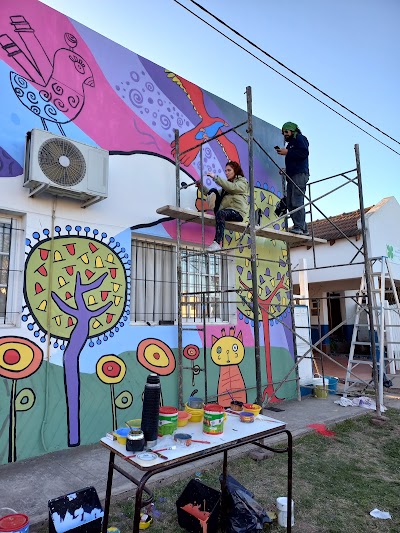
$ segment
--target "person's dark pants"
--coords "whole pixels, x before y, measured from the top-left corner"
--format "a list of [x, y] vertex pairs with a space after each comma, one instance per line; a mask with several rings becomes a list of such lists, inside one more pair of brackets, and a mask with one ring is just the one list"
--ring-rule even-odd
[[216, 213], [216, 232], [214, 240], [218, 243], [222, 245], [223, 240], [224, 236], [225, 226], [225, 221], [236, 221], [240, 222], [243, 221], [243, 217], [236, 210], [227, 208], [220, 210]]
[[[306, 185], [309, 179], [308, 174], [300, 173], [291, 177], [292, 182], [287, 179], [287, 203], [288, 211], [291, 211], [299, 207], [304, 206], [304, 196], [306, 189]], [[307, 226], [305, 222], [305, 210], [304, 207], [291, 215], [292, 220], [295, 228], [307, 232]]]

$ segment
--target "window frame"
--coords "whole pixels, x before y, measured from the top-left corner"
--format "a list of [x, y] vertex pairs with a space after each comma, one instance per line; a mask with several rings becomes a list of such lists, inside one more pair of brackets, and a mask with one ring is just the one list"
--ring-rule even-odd
[[0, 209], [0, 223], [10, 224], [10, 242], [8, 272], [6, 285], [7, 293], [6, 298], [5, 317], [0, 316], [0, 329], [20, 327], [21, 323], [22, 307], [22, 295], [24, 254], [25, 232], [25, 215], [21, 213]]
[[[226, 305], [225, 320], [222, 318], [206, 318], [206, 325], [236, 324], [237, 319], [236, 304], [234, 300], [231, 296], [237, 294], [234, 292], [227, 292], [228, 298]], [[173, 326], [177, 326], [178, 322], [178, 284], [175, 280], [175, 286], [173, 308], [173, 320], [167, 321], [163, 324], [158, 321], [136, 321], [132, 319], [132, 310], [130, 313], [130, 325], [135, 326], [141, 326], [145, 325], [156, 326], [163, 326], [168, 325]], [[170, 246], [172, 254], [177, 252], [177, 242], [174, 240], [164, 239], [140, 234], [132, 233], [131, 240], [131, 252], [133, 248], [134, 241], [140, 241], [149, 244]], [[220, 255], [226, 266], [226, 272], [227, 288], [231, 290], [235, 289], [235, 261], [233, 256]], [[193, 256], [198, 256], [205, 257], [206, 253], [202, 251], [201, 245], [194, 243], [185, 242], [181, 244], [181, 257], [185, 256], [185, 250], [189, 251], [188, 255], [193, 253]], [[193, 319], [182, 317], [183, 326], [203, 324], [203, 317]], [[132, 253], [131, 278], [131, 307], [134, 293], [134, 281], [133, 274], [134, 270], [133, 263], [133, 255]], [[172, 279], [176, 280], [177, 265], [174, 260]], [[223, 295], [222, 290], [217, 293]], [[181, 286], [185, 283], [182, 279]], [[185, 304], [181, 304], [182, 310]]]

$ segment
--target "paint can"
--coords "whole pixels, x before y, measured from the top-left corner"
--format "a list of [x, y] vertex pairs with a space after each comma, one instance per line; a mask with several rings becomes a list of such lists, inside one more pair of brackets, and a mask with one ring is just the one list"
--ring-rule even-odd
[[183, 447], [187, 447], [191, 445], [192, 441], [192, 435], [184, 433], [175, 433], [174, 437], [174, 441], [178, 443], [179, 445]]
[[[287, 497], [278, 497], [276, 501], [276, 505], [278, 513], [278, 524], [283, 527], [287, 528], [287, 512], [288, 506], [287, 501]], [[294, 524], [294, 503], [292, 499], [291, 501], [291, 526], [295, 525]]]
[[166, 435], [173, 434], [176, 430], [178, 426], [178, 409], [174, 407], [170, 406], [164, 406], [159, 408], [159, 419], [158, 436], [161, 437]]
[[15, 514], [3, 516], [0, 520], [0, 533], [29, 533], [29, 517], [24, 514], [15, 513]]
[[328, 382], [328, 394], [336, 394], [337, 392], [337, 387], [339, 379], [338, 377], [330, 376], [326, 376], [325, 378]]
[[254, 413], [242, 411], [240, 414], [240, 421], [244, 423], [253, 423], [254, 421]]
[[243, 402], [236, 400], [232, 400], [230, 404], [230, 406], [231, 410], [239, 412], [243, 410]]
[[[328, 395], [328, 389], [329, 383], [327, 379], [319, 378], [313, 378], [314, 396], [315, 398], [322, 399], [327, 399]], [[325, 385], [324, 383], [325, 380]]]
[[203, 399], [198, 397], [189, 397], [188, 401], [187, 403], [190, 408], [195, 409], [203, 409], [204, 405]]
[[203, 429], [203, 433], [211, 435], [219, 435], [223, 433], [223, 429], [225, 416], [225, 412], [224, 408], [220, 405], [216, 404], [208, 404], [204, 406]]

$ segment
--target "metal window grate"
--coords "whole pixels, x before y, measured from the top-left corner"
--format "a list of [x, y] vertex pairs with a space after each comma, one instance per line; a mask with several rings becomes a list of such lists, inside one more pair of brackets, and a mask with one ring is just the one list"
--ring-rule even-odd
[[6, 317], [8, 288], [10, 265], [10, 257], [11, 243], [12, 227], [11, 223], [1, 221], [0, 224], [0, 318], [1, 322], [4, 322]]
[[[142, 322], [152, 324], [174, 324], [177, 319], [177, 285], [176, 268], [177, 254], [175, 245], [162, 242], [148, 241], [132, 238], [131, 318], [132, 322]], [[184, 322], [198, 322], [203, 320], [203, 311], [207, 321], [219, 322], [228, 320], [229, 294], [224, 290], [228, 284], [228, 278], [227, 259], [218, 256], [208, 257], [201, 253], [199, 249], [191, 247], [184, 250], [181, 261], [182, 275], [182, 313]]]

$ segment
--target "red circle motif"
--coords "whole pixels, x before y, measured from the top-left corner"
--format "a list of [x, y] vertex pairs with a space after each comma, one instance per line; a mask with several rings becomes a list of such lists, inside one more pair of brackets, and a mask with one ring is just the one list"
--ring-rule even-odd
[[184, 348], [183, 353], [184, 357], [185, 357], [190, 360], [194, 360], [198, 358], [200, 354], [200, 350], [199, 347], [193, 344], [189, 344]]
[[3, 358], [6, 364], [11, 365], [16, 364], [20, 361], [21, 357], [18, 351], [14, 349], [9, 349], [4, 352]]
[[[161, 376], [165, 376], [170, 374], [175, 370], [176, 364], [175, 357], [170, 347], [160, 339], [150, 338], [141, 341], [138, 346], [136, 354], [138, 362], [145, 368]], [[165, 360], [166, 364], [162, 365]], [[155, 364], [160, 362], [162, 364]]]
[[[41, 365], [43, 358], [43, 350], [33, 342], [25, 338], [9, 336], [0, 338], [0, 376], [11, 379], [22, 379], [28, 377], [36, 372]], [[14, 347], [16, 344], [21, 346], [20, 351]], [[18, 370], [11, 367], [18, 365]]]
[[102, 368], [103, 372], [107, 377], [116, 378], [119, 374], [121, 371], [121, 367], [117, 362], [113, 361], [108, 361], [103, 364]]

